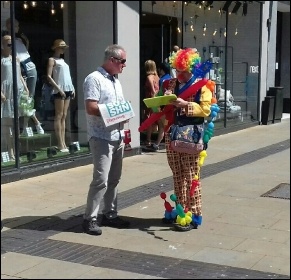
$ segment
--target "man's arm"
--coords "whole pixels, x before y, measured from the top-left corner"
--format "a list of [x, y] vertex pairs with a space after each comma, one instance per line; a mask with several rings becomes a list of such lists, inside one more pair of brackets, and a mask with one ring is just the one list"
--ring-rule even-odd
[[101, 116], [100, 111], [98, 106], [98, 102], [95, 100], [87, 99], [85, 102], [85, 107], [87, 114], [97, 116]]

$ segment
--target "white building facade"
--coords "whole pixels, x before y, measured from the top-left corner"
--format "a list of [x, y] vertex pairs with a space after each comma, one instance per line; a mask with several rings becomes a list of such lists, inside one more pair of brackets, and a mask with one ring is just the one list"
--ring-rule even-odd
[[[129, 155], [139, 154], [142, 150], [143, 134], [139, 132], [138, 128], [143, 120], [143, 73], [145, 60], [152, 59], [158, 64], [167, 58], [173, 45], [184, 47], [197, 48], [203, 60], [211, 59], [214, 68], [208, 76], [215, 81], [217, 94], [224, 92], [223, 98], [227, 98], [227, 92], [232, 95], [238, 111], [230, 112], [225, 106], [216, 121], [216, 131], [222, 134], [232, 130], [238, 130], [262, 123], [262, 105], [270, 87], [283, 87], [284, 101], [290, 102], [290, 85], [289, 81], [290, 71], [290, 6], [288, 1], [185, 1], [106, 1], [102, 2], [88, 1], [54, 1], [55, 15], [51, 15], [52, 6], [39, 3], [39, 7], [31, 7], [23, 11], [23, 1], [15, 1], [14, 11], [11, 11], [10, 1], [1, 1], [1, 17], [2, 29], [5, 29], [5, 20], [12, 15], [19, 20], [21, 28], [30, 39], [30, 53], [37, 66], [38, 74], [38, 81], [35, 99], [37, 115], [41, 120], [50, 142], [44, 140], [20, 138], [15, 134], [15, 145], [18, 145], [19, 159], [14, 162], [1, 160], [1, 178], [6, 182], [53, 171], [78, 165], [91, 163], [90, 154], [87, 141], [82, 85], [85, 77], [102, 63], [104, 52], [107, 45], [115, 43], [122, 45], [127, 51], [126, 67], [119, 77], [126, 99], [131, 101], [135, 114], [127, 127], [131, 132], [131, 151], [125, 152]], [[78, 143], [82, 148], [65, 156], [58, 155], [48, 158], [47, 149], [54, 146], [55, 138], [52, 126], [53, 118], [52, 109], [43, 112], [41, 87], [42, 83], [41, 77], [45, 74], [45, 64], [52, 42], [60, 37], [70, 46], [64, 56], [69, 65], [76, 90], [76, 100], [71, 103], [66, 135], [68, 143]], [[32, 160], [27, 159], [29, 152], [35, 152], [36, 157]], [[1, 144], [1, 153], [6, 152], [5, 143]], [[44, 166], [51, 167], [46, 170]], [[58, 7], [63, 4], [63, 8]]]

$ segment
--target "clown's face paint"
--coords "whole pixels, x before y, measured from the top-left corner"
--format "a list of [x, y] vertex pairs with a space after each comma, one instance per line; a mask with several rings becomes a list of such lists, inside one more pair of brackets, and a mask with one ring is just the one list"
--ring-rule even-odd
[[176, 68], [177, 78], [180, 83], [185, 83], [191, 78], [192, 74], [186, 71], [180, 71], [177, 69]]

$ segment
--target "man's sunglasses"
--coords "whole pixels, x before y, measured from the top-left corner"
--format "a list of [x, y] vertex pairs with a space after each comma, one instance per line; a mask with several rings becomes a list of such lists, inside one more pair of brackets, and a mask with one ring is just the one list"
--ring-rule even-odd
[[125, 64], [126, 63], [126, 59], [116, 58], [118, 57], [112, 57], [115, 59], [119, 61], [123, 64]]
[[8, 47], [11, 47], [13, 45], [11, 44], [7, 44]]

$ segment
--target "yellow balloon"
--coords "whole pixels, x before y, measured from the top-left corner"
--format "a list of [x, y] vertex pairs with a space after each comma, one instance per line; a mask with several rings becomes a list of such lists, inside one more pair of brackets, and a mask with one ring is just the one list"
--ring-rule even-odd
[[178, 214], [176, 221], [179, 225], [181, 222], [181, 218]]
[[186, 214], [186, 215], [191, 217], [192, 219], [192, 212], [190, 211], [189, 210]]
[[191, 223], [192, 219], [193, 218], [187, 215], [185, 218], [186, 223], [189, 224]]
[[184, 218], [182, 218], [180, 224], [183, 226], [187, 225], [186, 224], [186, 219]]
[[200, 157], [206, 157], [207, 155], [207, 154], [206, 150], [202, 150], [200, 153]]

